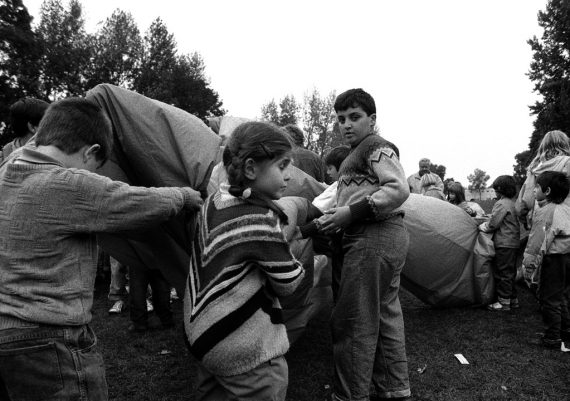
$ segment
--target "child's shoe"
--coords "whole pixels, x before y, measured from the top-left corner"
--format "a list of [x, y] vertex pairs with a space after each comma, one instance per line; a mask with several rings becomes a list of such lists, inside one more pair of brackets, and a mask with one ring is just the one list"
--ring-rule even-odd
[[120, 314], [123, 310], [125, 306], [125, 302], [122, 300], [117, 300], [113, 305], [108, 311], [109, 314]]
[[490, 304], [487, 307], [488, 310], [493, 311], [510, 311], [511, 309], [510, 304], [502, 303], [498, 301], [497, 302]]
[[518, 298], [514, 298], [510, 299], [510, 308], [513, 309], [518, 309], [520, 308], [520, 304]]

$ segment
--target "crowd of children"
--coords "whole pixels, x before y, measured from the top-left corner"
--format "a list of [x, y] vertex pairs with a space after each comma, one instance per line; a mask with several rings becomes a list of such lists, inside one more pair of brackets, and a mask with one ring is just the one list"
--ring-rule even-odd
[[[96, 171], [110, 155], [112, 132], [109, 120], [101, 109], [84, 99], [72, 98], [53, 103], [45, 112], [33, 141], [19, 150], [9, 149], [10, 156], [0, 166], [0, 209], [9, 213], [0, 219], [0, 275], [0, 351], [0, 383], [0, 399], [20, 400], [37, 390], [39, 383], [62, 397], [107, 400], [107, 386], [101, 357], [93, 345], [96, 340], [90, 326], [96, 251], [95, 234], [116, 232], [154, 225], [185, 209], [199, 210], [191, 253], [190, 269], [184, 296], [184, 327], [189, 349], [199, 362], [196, 389], [196, 400], [246, 399], [255, 400], [285, 400], [288, 382], [288, 367], [284, 356], [290, 346], [281, 312], [280, 298], [294, 292], [306, 273], [302, 264], [292, 255], [283, 227], [292, 223], [276, 202], [286, 191], [295, 154], [303, 153], [283, 129], [262, 121], [239, 124], [227, 141], [223, 153], [224, 181], [205, 199], [192, 188], [139, 188], [96, 175]], [[422, 158], [418, 175], [406, 179], [396, 146], [375, 133], [376, 109], [373, 97], [361, 89], [351, 89], [339, 95], [334, 104], [338, 125], [346, 144], [331, 150], [323, 160], [332, 185], [313, 202], [323, 213], [298, 231], [305, 236], [315, 234], [330, 236], [332, 267], [333, 307], [331, 321], [334, 371], [332, 400], [395, 400], [411, 398], [405, 343], [404, 321], [399, 298], [400, 276], [410, 244], [402, 205], [412, 191], [445, 200], [441, 179], [424, 168], [430, 161]], [[518, 196], [514, 178], [500, 175], [492, 184], [497, 198], [489, 217], [479, 228], [494, 235], [496, 301], [487, 306], [490, 311], [507, 311], [519, 307], [515, 282], [518, 256], [524, 248], [523, 275], [531, 285], [537, 285], [545, 329], [541, 344], [562, 349], [570, 340], [570, 318], [567, 299], [570, 286], [570, 207], [569, 203], [570, 143], [566, 134], [555, 130], [545, 136], [529, 168], [528, 178]], [[140, 302], [131, 303], [134, 332], [147, 329], [147, 309], [141, 305], [151, 282], [155, 309], [164, 327], [173, 326], [169, 284], [152, 272], [131, 271], [130, 293]], [[465, 199], [464, 188], [457, 182], [447, 188], [448, 201], [464, 209], [471, 216], [483, 217]], [[60, 368], [49, 372], [29, 357], [31, 349]], [[109, 298], [119, 302], [125, 295], [123, 289], [110, 289]], [[76, 349], [81, 350], [81, 364], [75, 363]], [[34, 135], [36, 124], [27, 126]]]

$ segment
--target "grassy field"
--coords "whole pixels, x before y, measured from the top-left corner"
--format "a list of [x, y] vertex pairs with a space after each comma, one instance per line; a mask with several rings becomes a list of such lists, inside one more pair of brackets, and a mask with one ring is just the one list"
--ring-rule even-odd
[[[426, 306], [403, 289], [401, 295], [405, 318], [410, 378], [414, 400], [453, 401], [462, 400], [570, 400], [570, 355], [528, 344], [542, 328], [538, 307], [532, 294], [521, 287], [520, 296], [522, 309], [510, 312], [489, 312], [481, 308], [437, 309]], [[93, 325], [105, 360], [111, 400], [158, 400], [173, 401], [192, 400], [196, 361], [188, 354], [184, 344], [181, 323], [181, 301], [176, 301], [173, 306], [177, 322], [176, 328], [162, 331], [158, 330], [140, 334], [127, 333], [128, 312], [118, 316], [108, 316], [107, 311], [109, 304], [106, 299], [105, 282], [97, 285]], [[331, 342], [329, 328], [330, 307], [326, 307], [310, 324], [305, 333], [293, 346], [287, 356], [290, 373], [288, 400], [295, 401], [325, 400], [330, 391], [332, 372]], [[469, 361], [469, 365], [461, 365], [454, 356], [460, 352]]]

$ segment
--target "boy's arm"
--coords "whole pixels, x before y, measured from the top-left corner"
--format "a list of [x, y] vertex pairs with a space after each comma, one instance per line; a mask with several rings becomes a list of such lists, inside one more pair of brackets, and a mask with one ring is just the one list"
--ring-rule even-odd
[[493, 232], [497, 230], [501, 224], [501, 223], [507, 214], [509, 212], [501, 202], [496, 202], [492, 210], [491, 216], [489, 221], [480, 225], [479, 227], [481, 231], [486, 232]]
[[379, 189], [364, 199], [360, 201], [350, 205], [331, 210], [332, 215], [325, 215], [320, 220], [323, 232], [328, 233], [332, 233], [348, 226], [354, 221], [356, 221], [371, 217], [386, 215], [400, 207], [409, 196], [410, 190], [403, 169], [395, 152], [392, 148], [386, 147], [382, 147], [375, 150], [369, 157], [368, 161], [369, 165], [379, 180]]
[[[397, 155], [393, 149], [388, 147], [382, 147], [374, 151], [370, 156], [368, 161], [369, 165], [379, 180], [379, 189], [370, 196], [368, 203], [375, 215], [380, 215], [389, 213], [401, 206], [409, 196], [410, 192], [403, 168], [400, 163]], [[365, 210], [360, 210], [358, 204], [350, 205], [352, 217], [356, 220], [370, 216], [369, 212]], [[361, 201], [361, 205], [366, 201]]]
[[64, 216], [65, 226], [64, 230], [72, 232], [108, 233], [128, 231], [147, 228], [165, 221], [185, 208], [197, 210], [202, 202], [199, 192], [189, 188], [154, 188], [136, 187], [120, 182], [111, 180], [105, 177], [79, 170], [67, 170], [61, 177], [57, 199], [52, 203], [52, 207], [60, 209], [59, 214]]

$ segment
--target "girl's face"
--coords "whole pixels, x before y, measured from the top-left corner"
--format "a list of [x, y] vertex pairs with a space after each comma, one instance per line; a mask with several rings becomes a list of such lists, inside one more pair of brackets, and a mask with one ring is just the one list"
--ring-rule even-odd
[[451, 202], [455, 201], [456, 197], [456, 195], [454, 193], [450, 192], [448, 194], [449, 201]]
[[260, 163], [254, 163], [253, 167], [254, 175], [251, 179], [250, 187], [254, 190], [259, 192], [267, 196], [271, 199], [276, 200], [281, 198], [287, 187], [288, 182], [290, 178], [290, 173], [291, 155], [288, 153], [280, 157], [272, 160], [268, 160]]

